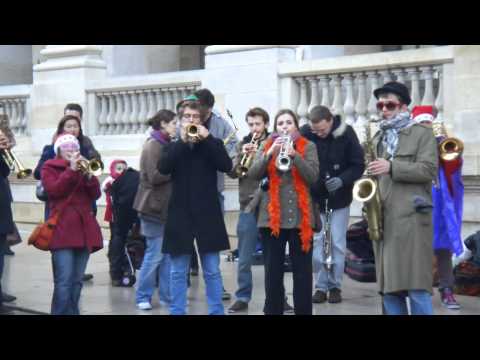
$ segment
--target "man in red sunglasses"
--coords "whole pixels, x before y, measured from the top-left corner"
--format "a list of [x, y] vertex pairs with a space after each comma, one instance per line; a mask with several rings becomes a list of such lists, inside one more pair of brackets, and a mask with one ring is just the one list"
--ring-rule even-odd
[[383, 239], [373, 243], [376, 264], [377, 280], [383, 298], [384, 312], [390, 315], [408, 315], [406, 297], [410, 300], [410, 312], [414, 315], [432, 315], [433, 311], [431, 298], [432, 292], [433, 230], [432, 225], [432, 205], [431, 186], [437, 175], [438, 161], [436, 140], [431, 130], [427, 126], [413, 122], [407, 109], [411, 101], [407, 87], [400, 82], [390, 82], [373, 92], [378, 101], [377, 107], [382, 116], [382, 120], [379, 125], [380, 129], [373, 139], [376, 160], [370, 163], [367, 168], [370, 175], [377, 176], [383, 211]]

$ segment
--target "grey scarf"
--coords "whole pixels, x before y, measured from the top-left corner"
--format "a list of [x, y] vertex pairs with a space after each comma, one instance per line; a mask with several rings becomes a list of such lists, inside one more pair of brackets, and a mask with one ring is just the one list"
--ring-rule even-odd
[[387, 151], [393, 158], [398, 144], [398, 134], [401, 129], [407, 128], [413, 125], [415, 123], [411, 120], [409, 112], [403, 112], [398, 114], [394, 117], [390, 119], [382, 120], [379, 125], [379, 126], [383, 133], [382, 138], [383, 143], [387, 150]]

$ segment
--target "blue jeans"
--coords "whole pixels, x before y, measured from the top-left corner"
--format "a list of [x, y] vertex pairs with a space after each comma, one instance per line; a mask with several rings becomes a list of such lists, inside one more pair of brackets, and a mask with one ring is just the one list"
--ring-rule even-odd
[[239, 254], [237, 276], [238, 289], [235, 295], [238, 300], [247, 303], [251, 300], [253, 283], [252, 282], [252, 273], [251, 268], [253, 260], [253, 254], [255, 253], [259, 235], [255, 215], [251, 213], [240, 212], [237, 228], [238, 244], [238, 250]]
[[159, 296], [160, 301], [168, 304], [170, 301], [170, 255], [162, 253], [162, 249], [164, 234], [164, 224], [140, 218], [142, 234], [146, 237], [146, 248], [143, 261], [141, 266], [136, 293], [136, 300], [137, 304], [143, 302], [151, 302], [158, 278]]
[[409, 290], [407, 295], [407, 292], [403, 292], [398, 294], [385, 294], [383, 297], [383, 302], [386, 315], [408, 315], [408, 311], [406, 301], [406, 297], [408, 296], [410, 301], [411, 315], [433, 315], [433, 310], [431, 298], [431, 294], [425, 290]]
[[[224, 309], [222, 301], [223, 287], [220, 269], [220, 257], [218, 252], [210, 253], [199, 253], [201, 262], [206, 289], [206, 293], [209, 315], [224, 315]], [[191, 254], [171, 256], [171, 269], [170, 288], [171, 296], [170, 311], [171, 315], [185, 315], [187, 303], [187, 272], [189, 268]]]
[[79, 302], [82, 286], [82, 280], [87, 264], [90, 255], [88, 249], [62, 249], [52, 251], [52, 263], [54, 282], [54, 288], [51, 309], [51, 315], [79, 315]]
[[[315, 234], [314, 239], [314, 249], [313, 254], [314, 264], [314, 268], [317, 273], [315, 277], [315, 287], [321, 291], [326, 292], [334, 288], [341, 289], [342, 282], [345, 264], [346, 238], [346, 234], [348, 225], [350, 209], [349, 207], [345, 207], [345, 208], [334, 210], [331, 219], [332, 247], [332, 253], [333, 265], [331, 271], [328, 273], [323, 263], [324, 259], [323, 248], [324, 236], [323, 232]], [[326, 219], [324, 212], [321, 215], [322, 224], [325, 224]]]

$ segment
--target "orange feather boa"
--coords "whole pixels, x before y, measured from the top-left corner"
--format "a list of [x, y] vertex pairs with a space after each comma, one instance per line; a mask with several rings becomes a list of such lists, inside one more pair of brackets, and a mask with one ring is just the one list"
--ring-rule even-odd
[[[296, 167], [292, 167], [292, 173], [295, 190], [297, 194], [297, 205], [301, 212], [300, 235], [302, 250], [307, 253], [310, 250], [313, 233], [310, 217], [310, 207], [309, 188], [299, 173]], [[272, 157], [268, 165], [267, 169], [269, 180], [269, 189], [270, 201], [267, 207], [269, 215], [269, 226], [272, 231], [272, 235], [278, 238], [280, 233], [281, 212], [280, 193], [281, 179], [275, 166], [276, 157]], [[304, 158], [307, 142], [306, 138], [300, 137], [295, 141], [296, 150], [299, 155]], [[266, 154], [273, 144], [273, 140], [270, 137], [265, 144], [265, 152]]]

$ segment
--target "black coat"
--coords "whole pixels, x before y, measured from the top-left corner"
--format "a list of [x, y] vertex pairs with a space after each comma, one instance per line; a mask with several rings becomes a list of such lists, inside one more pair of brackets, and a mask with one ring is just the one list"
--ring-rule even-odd
[[113, 214], [113, 221], [122, 234], [126, 234], [130, 229], [132, 224], [138, 222], [138, 217], [137, 212], [133, 207], [133, 203], [138, 189], [140, 178], [140, 174], [136, 169], [128, 168], [121, 176], [114, 181], [111, 187], [112, 206]]
[[13, 224], [13, 218], [11, 205], [12, 201], [12, 197], [8, 180], [7, 178], [10, 172], [8, 165], [4, 161], [2, 156], [0, 156], [0, 234], [7, 234], [12, 233], [14, 229]]
[[197, 246], [200, 253], [217, 252], [230, 248], [228, 237], [219, 201], [217, 186], [217, 171], [226, 173], [232, 169], [232, 161], [228, 155], [222, 141], [209, 135], [206, 139], [192, 147], [181, 140], [170, 144], [166, 148], [160, 159], [158, 166], [159, 171], [165, 175], [171, 174], [172, 182], [172, 193], [170, 198], [163, 247], [163, 252], [175, 255], [192, 254], [194, 238], [197, 242]]
[[[319, 159], [319, 179], [311, 190], [314, 200], [319, 203], [321, 212], [325, 211], [325, 201], [328, 196], [329, 202], [329, 208], [335, 209], [339, 209], [350, 206], [353, 200], [352, 195], [353, 183], [361, 177], [365, 169], [364, 152], [352, 127], [343, 122], [339, 116], [335, 116], [332, 130], [328, 137], [323, 139], [312, 133], [311, 129], [309, 125], [304, 125], [301, 129], [301, 134], [316, 145]], [[331, 177], [338, 177], [342, 179], [343, 183], [343, 187], [329, 195], [325, 185], [325, 180], [327, 171]]]

